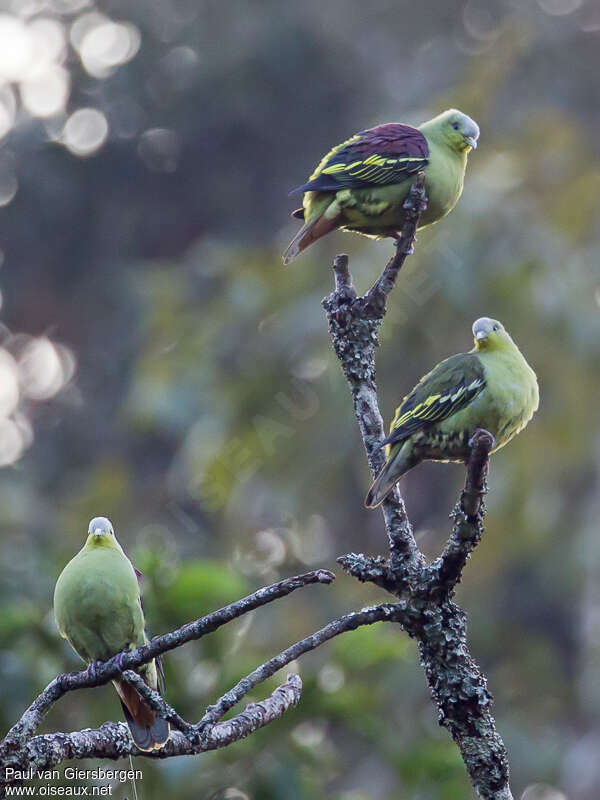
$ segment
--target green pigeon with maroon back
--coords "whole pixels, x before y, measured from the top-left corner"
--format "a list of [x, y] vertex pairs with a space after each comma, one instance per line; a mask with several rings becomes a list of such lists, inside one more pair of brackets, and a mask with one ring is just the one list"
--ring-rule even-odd
[[424, 171], [428, 205], [420, 218], [419, 227], [423, 228], [440, 220], [454, 208], [462, 193], [468, 155], [477, 145], [480, 133], [478, 124], [466, 114], [456, 109], [449, 109], [417, 127], [399, 123], [387, 123], [358, 133], [330, 150], [323, 158], [306, 183], [294, 190], [290, 194], [303, 193], [303, 206], [292, 215], [305, 221], [282, 257], [287, 265], [314, 242], [336, 229], [354, 232], [378, 239], [388, 237], [398, 239], [405, 217], [404, 203], [417, 172]]

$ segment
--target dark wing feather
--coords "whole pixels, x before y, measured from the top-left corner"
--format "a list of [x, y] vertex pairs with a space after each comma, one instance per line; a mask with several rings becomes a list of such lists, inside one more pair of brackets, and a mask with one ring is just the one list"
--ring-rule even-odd
[[155, 659], [155, 663], [157, 672], [157, 676], [158, 688], [161, 694], [165, 695], [166, 689], [166, 680], [165, 676], [164, 667], [161, 656], [157, 656]]
[[332, 150], [319, 166], [318, 171], [309, 182], [293, 190], [290, 194], [294, 194], [307, 191], [337, 191], [342, 188], [358, 189], [401, 182], [409, 175], [421, 169], [428, 163], [429, 149], [426, 138], [418, 129], [399, 123], [389, 123], [361, 132]]
[[390, 445], [403, 440], [414, 433], [430, 424], [443, 420], [467, 405], [482, 391], [486, 384], [484, 371], [480, 360], [475, 353], [454, 355], [440, 363], [429, 373], [423, 377], [412, 392], [404, 399], [393, 420], [390, 434], [381, 445]]
[[[156, 664], [158, 683], [159, 690], [163, 695], [166, 690], [166, 680], [161, 656], [157, 656], [155, 659], [155, 666]], [[133, 566], [139, 585], [143, 577], [143, 573], [137, 569], [134, 565]], [[140, 592], [140, 604], [142, 608], [144, 612], [143, 601]]]

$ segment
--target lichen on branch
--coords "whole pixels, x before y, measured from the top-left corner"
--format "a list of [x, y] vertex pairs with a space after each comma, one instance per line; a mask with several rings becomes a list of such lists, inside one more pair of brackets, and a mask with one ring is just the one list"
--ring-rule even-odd
[[[472, 440], [464, 489], [453, 512], [454, 525], [443, 553], [429, 566], [417, 545], [398, 486], [381, 505], [389, 544], [388, 558], [352, 553], [337, 559], [344, 569], [360, 581], [373, 583], [397, 597], [395, 619], [408, 634], [417, 640], [422, 664], [441, 725], [449, 730], [460, 751], [473, 786], [479, 797], [489, 800], [512, 800], [507, 753], [491, 713], [492, 697], [487, 688], [487, 681], [469, 652], [466, 633], [466, 614], [451, 599], [468, 558], [482, 536], [485, 508], [483, 501], [486, 492], [489, 457], [494, 441], [488, 431], [477, 431]], [[386, 313], [386, 302], [407, 256], [412, 253], [420, 214], [426, 206], [423, 177], [420, 172], [406, 200], [406, 221], [393, 257], [367, 293], [359, 297], [354, 287], [346, 255], [337, 256], [334, 262], [335, 290], [323, 300], [333, 347], [351, 391], [355, 413], [370, 468], [375, 477], [385, 461], [383, 447], [384, 429], [377, 396], [375, 356], [379, 330]]]

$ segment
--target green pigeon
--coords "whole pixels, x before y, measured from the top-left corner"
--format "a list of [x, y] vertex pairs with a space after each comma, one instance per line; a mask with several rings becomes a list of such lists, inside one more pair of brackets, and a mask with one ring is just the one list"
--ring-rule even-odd
[[505, 445], [526, 426], [538, 408], [539, 394], [537, 377], [502, 324], [484, 316], [473, 323], [474, 348], [469, 352], [451, 356], [434, 367], [403, 400], [396, 412], [389, 435], [382, 444], [386, 446], [386, 462], [370, 489], [365, 502], [366, 507], [376, 507], [386, 498], [400, 478], [413, 467], [425, 460], [465, 462], [470, 454], [469, 441], [477, 429], [485, 429], [495, 437], [493, 453]]
[[[85, 545], [65, 567], [57, 580], [54, 595], [54, 612], [58, 630], [83, 660], [89, 663], [108, 660], [120, 652], [147, 644], [144, 615], [141, 603], [138, 574], [116, 539], [111, 521], [104, 517], [98, 517], [91, 520]], [[119, 696], [133, 740], [140, 750], [149, 751], [160, 749], [169, 738], [169, 723], [155, 714], [135, 688], [122, 679], [115, 679], [113, 683]], [[161, 665], [153, 660], [137, 670], [151, 689], [157, 690], [159, 674], [164, 691], [164, 681]]]
[[374, 238], [392, 237], [398, 240], [405, 216], [404, 203], [416, 172], [424, 170], [428, 206], [420, 217], [420, 229], [436, 222], [453, 210], [462, 192], [468, 153], [477, 146], [480, 131], [476, 121], [457, 109], [449, 109], [416, 128], [402, 123], [387, 123], [358, 133], [330, 150], [321, 161], [306, 183], [293, 190], [290, 194], [303, 193], [303, 207], [292, 214], [304, 221], [304, 225], [294, 238], [283, 255], [284, 264], [288, 264], [317, 239], [336, 229], [352, 231]]

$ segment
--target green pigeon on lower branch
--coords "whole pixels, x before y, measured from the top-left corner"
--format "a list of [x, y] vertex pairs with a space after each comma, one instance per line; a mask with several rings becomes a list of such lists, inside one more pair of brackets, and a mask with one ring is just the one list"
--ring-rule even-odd
[[465, 462], [470, 454], [469, 441], [477, 429], [485, 429], [495, 437], [493, 453], [505, 445], [526, 426], [538, 408], [539, 396], [537, 377], [502, 324], [484, 316], [473, 323], [474, 348], [470, 352], [458, 354], [445, 359], [421, 379], [397, 410], [388, 436], [382, 444], [386, 446], [386, 463], [369, 490], [365, 503], [366, 507], [376, 507], [386, 498], [400, 478], [413, 467], [425, 460]]
[[480, 130], [475, 121], [457, 109], [449, 109], [416, 128], [402, 123], [387, 123], [358, 133], [330, 150], [321, 161], [306, 183], [290, 193], [303, 193], [303, 207], [292, 214], [305, 221], [283, 255], [284, 264], [288, 264], [312, 243], [335, 229], [351, 231], [375, 238], [398, 237], [405, 218], [404, 202], [417, 172], [423, 170], [425, 174], [425, 188], [428, 204], [419, 221], [420, 228], [437, 222], [453, 209], [462, 193], [468, 153], [477, 146]]
[[[111, 522], [102, 516], [91, 520], [85, 545], [65, 567], [57, 581], [54, 594], [54, 612], [59, 632], [85, 662], [105, 661], [123, 651], [144, 645], [147, 641], [137, 573], [116, 539]], [[169, 738], [169, 723], [155, 714], [135, 688], [122, 679], [115, 679], [113, 683], [119, 696], [133, 740], [140, 750], [149, 751], [160, 749]], [[164, 691], [164, 680], [160, 663], [154, 660], [137, 670], [151, 689], [157, 689], [159, 676]]]

